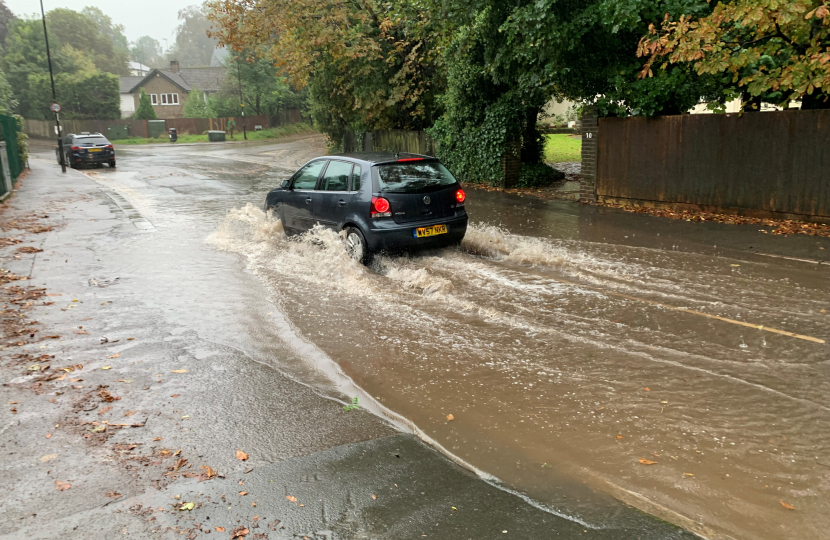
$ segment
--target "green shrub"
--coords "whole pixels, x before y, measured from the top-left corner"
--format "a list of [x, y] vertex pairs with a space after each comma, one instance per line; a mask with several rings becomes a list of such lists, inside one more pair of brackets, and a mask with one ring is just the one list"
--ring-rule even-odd
[[520, 177], [515, 187], [524, 188], [546, 187], [565, 178], [565, 174], [545, 164], [532, 164], [526, 163], [522, 165]]

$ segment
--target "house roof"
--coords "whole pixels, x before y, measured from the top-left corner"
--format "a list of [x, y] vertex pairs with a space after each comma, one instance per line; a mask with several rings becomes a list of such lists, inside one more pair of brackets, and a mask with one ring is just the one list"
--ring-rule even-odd
[[132, 89], [139, 83], [143, 81], [146, 78], [143, 76], [120, 76], [120, 93], [132, 93]]
[[203, 91], [214, 92], [219, 90], [226, 76], [227, 68], [183, 68], [178, 72], [154, 69], [147, 75], [143, 77], [132, 77], [124, 76], [120, 77], [121, 93], [135, 93], [149, 79], [158, 75], [165, 78], [185, 92], [189, 92], [194, 88]]
[[223, 67], [209, 67], [205, 68], [181, 68], [179, 74], [184, 81], [192, 88], [202, 91], [214, 92], [219, 91], [226, 77], [227, 72], [227, 68]]

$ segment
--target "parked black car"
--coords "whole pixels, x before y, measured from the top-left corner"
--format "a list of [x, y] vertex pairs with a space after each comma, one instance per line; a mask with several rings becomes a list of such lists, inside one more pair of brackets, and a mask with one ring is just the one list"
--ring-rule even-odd
[[[64, 156], [68, 165], [73, 168], [77, 168], [85, 164], [92, 164], [99, 167], [106, 163], [112, 168], [116, 168], [116, 159], [113, 145], [100, 133], [73, 135], [72, 134], [66, 135], [63, 139]], [[56, 159], [60, 164], [60, 156], [56, 148]]]
[[371, 153], [357, 153], [328, 156], [313, 159], [266, 196], [264, 210], [274, 209], [287, 234], [302, 233], [318, 223], [338, 231], [346, 230], [347, 247], [354, 258], [367, 264], [374, 253], [381, 251], [398, 251], [446, 246], [460, 243], [466, 232], [468, 218], [464, 205], [465, 193], [454, 177], [436, 158], [413, 154]]

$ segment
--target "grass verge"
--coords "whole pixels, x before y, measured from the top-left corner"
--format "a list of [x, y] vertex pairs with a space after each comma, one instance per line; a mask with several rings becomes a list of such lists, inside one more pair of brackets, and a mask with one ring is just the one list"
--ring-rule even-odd
[[[275, 139], [291, 135], [305, 133], [313, 131], [313, 127], [307, 123], [302, 122], [298, 123], [285, 125], [259, 131], [248, 131], [248, 141]], [[165, 132], [161, 138], [145, 138], [133, 137], [112, 141], [116, 145], [129, 145], [156, 144], [169, 142], [168, 136]], [[208, 142], [208, 134], [194, 135], [185, 134], [178, 136], [177, 143], [204, 143]], [[233, 139], [227, 134], [227, 141], [239, 141], [244, 140], [243, 135], [241, 131], [237, 131]]]
[[543, 137], [545, 137], [544, 160], [549, 163], [572, 162], [577, 162], [581, 161], [581, 138], [575, 137], [565, 134], [548, 134]]

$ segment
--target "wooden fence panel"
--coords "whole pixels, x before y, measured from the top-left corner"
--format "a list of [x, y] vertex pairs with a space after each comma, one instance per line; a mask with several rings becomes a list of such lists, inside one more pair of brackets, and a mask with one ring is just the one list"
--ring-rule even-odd
[[603, 198], [690, 204], [711, 208], [760, 210], [765, 212], [830, 217], [830, 110], [788, 111], [723, 115], [715, 114], [668, 116], [654, 119], [640, 117], [599, 119], [597, 196]]

